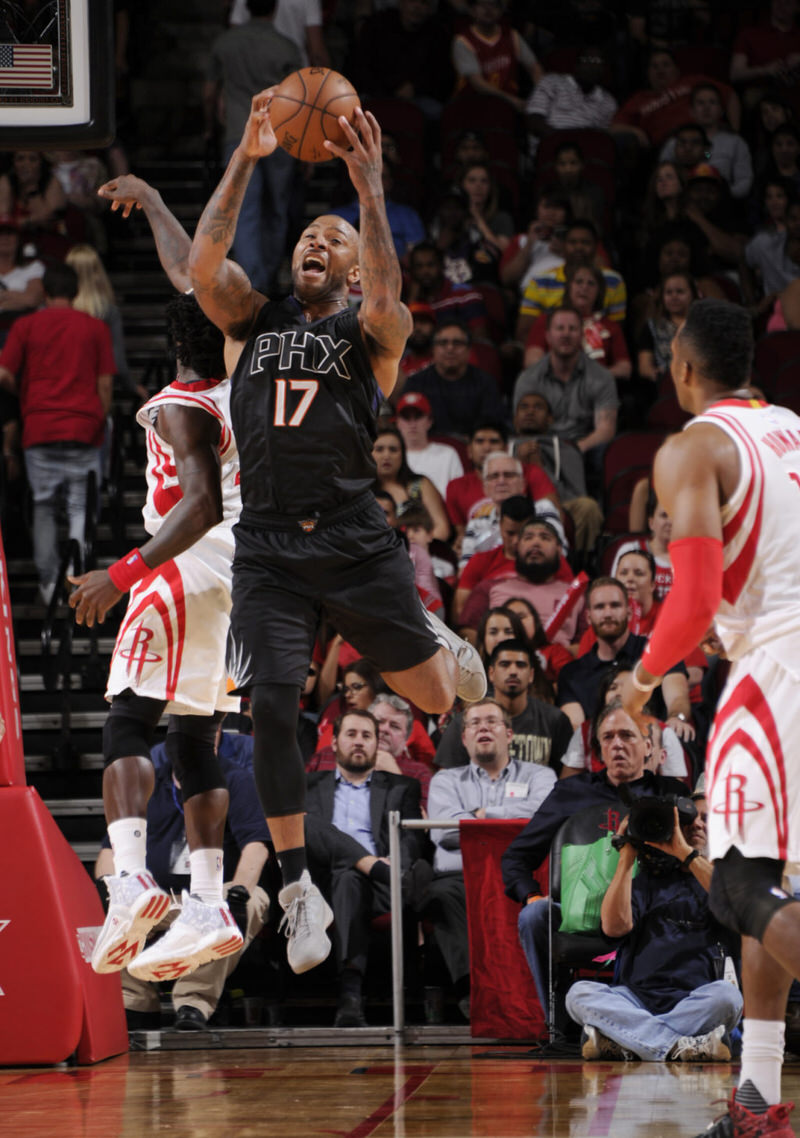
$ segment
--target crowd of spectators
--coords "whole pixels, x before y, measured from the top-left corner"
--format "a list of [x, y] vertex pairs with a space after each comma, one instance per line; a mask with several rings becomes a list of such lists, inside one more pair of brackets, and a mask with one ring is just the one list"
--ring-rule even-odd
[[[669, 378], [671, 343], [696, 297], [722, 297], [749, 308], [757, 338], [800, 329], [800, 32], [796, 0], [773, 0], [769, 5], [565, 4], [540, 19], [528, 4], [489, 0], [410, 0], [359, 6], [348, 19], [318, 2], [236, 1], [230, 23], [209, 52], [205, 96], [205, 136], [225, 157], [237, 142], [248, 103], [248, 72], [263, 44], [276, 79], [303, 61], [340, 67], [382, 123], [387, 211], [414, 323], [393, 395], [378, 410], [375, 495], [407, 545], [424, 603], [477, 645], [487, 665], [492, 702], [433, 721], [386, 692], [379, 676], [327, 625], [321, 629], [298, 730], [310, 774], [314, 810], [362, 844], [329, 871], [340, 974], [339, 1024], [363, 1023], [362, 987], [370, 918], [387, 911], [384, 815], [344, 807], [383, 786], [435, 817], [531, 817], [537, 857], [516, 860], [509, 893], [525, 905], [565, 803], [586, 805], [643, 776], [677, 778], [688, 795], [703, 772], [705, 743], [726, 662], [712, 639], [668, 675], [651, 708], [654, 724], [633, 777], [620, 777], [597, 731], [614, 696], [614, 679], [638, 657], [671, 584], [668, 519], [649, 489], [649, 461], [631, 440], [648, 431], [653, 440], [683, 425]], [[119, 387], [142, 396], [126, 364], [118, 308], [103, 268], [108, 236], [94, 190], [104, 175], [102, 156], [18, 150], [0, 176], [0, 338], [45, 301], [45, 266], [66, 257], [81, 277], [74, 307], [109, 326]], [[434, 874], [426, 889], [408, 887], [415, 911], [428, 918], [462, 1011], [469, 993], [463, 877], [456, 828], [408, 844], [403, 869], [428, 858]], [[281, 279], [280, 245], [294, 224], [304, 179], [277, 154], [266, 161], [233, 251], [265, 289]], [[800, 386], [772, 391], [770, 372], [753, 377], [767, 397], [800, 409]], [[4, 403], [6, 476], [17, 477], [13, 417]], [[15, 334], [0, 359], [0, 379], [23, 368]], [[280, 205], [268, 251], [260, 252], [269, 193]], [[358, 209], [335, 188], [328, 208], [358, 224]], [[615, 501], [611, 475], [634, 474]]]

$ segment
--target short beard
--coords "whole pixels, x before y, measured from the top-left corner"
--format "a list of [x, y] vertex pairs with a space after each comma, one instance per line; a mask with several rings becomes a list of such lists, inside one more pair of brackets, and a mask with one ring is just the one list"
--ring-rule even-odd
[[337, 752], [336, 757], [337, 765], [348, 772], [353, 773], [360, 774], [373, 769], [375, 765], [377, 757], [377, 751], [372, 757], [366, 756], [364, 760], [358, 758], [346, 757]]
[[534, 585], [543, 584], [553, 577], [557, 571], [560, 563], [560, 554], [556, 554], [552, 559], [537, 564], [523, 562], [518, 555], [515, 560], [516, 573]]

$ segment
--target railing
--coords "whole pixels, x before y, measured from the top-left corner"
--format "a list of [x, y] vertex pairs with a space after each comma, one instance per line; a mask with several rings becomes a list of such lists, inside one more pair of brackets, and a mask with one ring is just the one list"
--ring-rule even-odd
[[[60, 772], [70, 769], [75, 758], [71, 741], [71, 726], [72, 650], [74, 623], [71, 610], [66, 618], [61, 618], [60, 638], [55, 656], [52, 650], [57, 611], [68, 599], [71, 588], [65, 576], [71, 565], [73, 575], [78, 575], [94, 567], [95, 559], [94, 549], [98, 515], [98, 492], [96, 474], [91, 470], [87, 480], [84, 534], [83, 543], [73, 538], [68, 541], [60, 562], [54, 590], [47, 607], [40, 636], [43, 680], [46, 692], [60, 691], [60, 704], [61, 724], [60, 737], [53, 754], [53, 769]], [[82, 669], [85, 675], [98, 665], [97, 628], [89, 629], [90, 647], [89, 657]]]
[[389, 857], [390, 879], [392, 977], [393, 1029], [396, 1039], [402, 1039], [405, 1029], [404, 983], [403, 930], [401, 870], [400, 828], [424, 830], [457, 828], [458, 822], [451, 819], [420, 819], [402, 820], [399, 811], [389, 811]]

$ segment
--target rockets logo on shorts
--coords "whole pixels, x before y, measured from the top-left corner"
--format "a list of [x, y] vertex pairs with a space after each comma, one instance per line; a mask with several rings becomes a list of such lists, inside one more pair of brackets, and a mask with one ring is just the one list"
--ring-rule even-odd
[[157, 653], [148, 651], [148, 647], [155, 634], [153, 630], [145, 627], [141, 620], [130, 629], [132, 637], [129, 647], [120, 647], [119, 652], [120, 656], [128, 661], [126, 669], [135, 684], [141, 680], [143, 670], [145, 663], [156, 663], [161, 661], [162, 657]]

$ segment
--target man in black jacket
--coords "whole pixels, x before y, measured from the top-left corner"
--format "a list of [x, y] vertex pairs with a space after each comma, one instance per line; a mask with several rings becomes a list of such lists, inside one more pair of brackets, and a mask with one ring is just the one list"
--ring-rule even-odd
[[[389, 812], [397, 809], [403, 819], [421, 819], [419, 781], [375, 769], [378, 744], [378, 723], [370, 711], [354, 710], [338, 718], [334, 730], [336, 770], [311, 772], [307, 781], [307, 812], [331, 823], [378, 858], [368, 876], [345, 864], [315, 867], [324, 893], [329, 897], [335, 920], [334, 938], [340, 972], [340, 990], [335, 1026], [365, 1026], [362, 986], [366, 968], [372, 917], [390, 911], [389, 870]], [[404, 830], [401, 837], [401, 865], [405, 871], [419, 858], [423, 843], [420, 832]]]
[[624, 711], [620, 702], [616, 700], [608, 704], [599, 715], [596, 729], [605, 768], [603, 772], [583, 771], [569, 779], [558, 781], [525, 828], [517, 835], [503, 855], [502, 868], [506, 894], [523, 905], [518, 924], [520, 937], [536, 986], [542, 1007], [547, 1009], [548, 899], [540, 896], [532, 875], [549, 854], [551, 843], [563, 822], [581, 810], [605, 801], [618, 813], [613, 825], [615, 830], [621, 801], [620, 788], [625, 783], [633, 797], [651, 795], [686, 794], [687, 789], [683, 781], [646, 771], [644, 765], [652, 744], [634, 720]]

